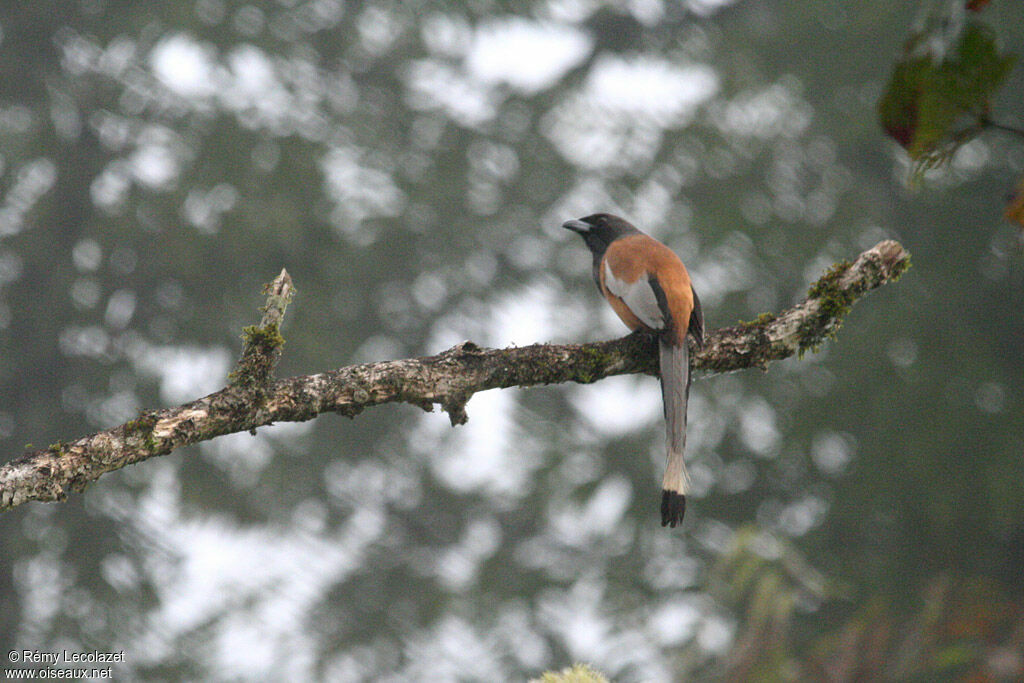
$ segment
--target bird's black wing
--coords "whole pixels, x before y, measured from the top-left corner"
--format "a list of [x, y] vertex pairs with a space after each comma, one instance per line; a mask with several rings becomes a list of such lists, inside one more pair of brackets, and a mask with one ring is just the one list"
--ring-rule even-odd
[[705, 335], [704, 321], [701, 304], [695, 289], [691, 287], [693, 302], [693, 308], [688, 327], [688, 334], [693, 337], [698, 347], [703, 347]]

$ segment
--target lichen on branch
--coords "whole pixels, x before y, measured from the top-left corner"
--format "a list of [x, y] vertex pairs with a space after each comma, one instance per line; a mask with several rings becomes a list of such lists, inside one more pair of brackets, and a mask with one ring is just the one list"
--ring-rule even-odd
[[264, 293], [267, 297], [267, 304], [262, 308], [263, 316], [259, 325], [244, 327], [242, 337], [244, 343], [242, 355], [235, 369], [228, 377], [230, 385], [256, 390], [266, 387], [272, 378], [274, 370], [283, 352], [284, 339], [280, 332], [280, 328], [285, 311], [296, 291], [287, 270], [283, 269], [277, 278], [264, 287]]
[[[0, 468], [0, 512], [28, 501], [62, 501], [70, 490], [79, 491], [105, 473], [190, 444], [283, 421], [306, 421], [328, 411], [352, 418], [368, 407], [395, 402], [408, 403], [430, 411], [436, 403], [447, 413], [453, 425], [467, 421], [466, 403], [475, 392], [498, 388], [525, 387], [566, 382], [589, 383], [614, 375], [657, 372], [657, 340], [638, 332], [616, 340], [581, 344], [545, 344], [489, 350], [467, 341], [434, 356], [360, 364], [321, 373], [274, 380], [273, 375], [284, 342], [279, 329], [294, 290], [287, 272], [283, 271], [268, 288], [262, 323], [246, 332], [243, 354], [226, 388], [182, 406], [148, 411], [124, 424], [74, 440], [24, 454]], [[694, 369], [708, 374], [760, 367], [819, 346], [834, 335], [851, 305], [870, 290], [897, 279], [909, 266], [909, 254], [895, 241], [884, 241], [861, 254], [853, 263], [837, 264], [810, 288], [807, 299], [779, 314], [765, 314], [750, 322], [713, 331], [693, 358]]]

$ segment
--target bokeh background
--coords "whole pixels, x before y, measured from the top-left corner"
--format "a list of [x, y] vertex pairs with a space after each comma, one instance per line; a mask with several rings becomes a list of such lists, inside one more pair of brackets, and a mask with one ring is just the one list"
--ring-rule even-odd
[[[358, 362], [431, 354], [466, 339], [488, 346], [607, 339], [625, 332], [593, 288], [586, 249], [559, 223], [600, 209], [623, 214], [675, 249], [690, 267], [711, 330], [794, 304], [826, 266], [891, 237], [912, 252], [914, 268], [855, 307], [840, 334], [820, 352], [758, 370], [696, 379], [691, 400], [688, 453], [696, 488], [683, 529], [662, 529], [657, 517], [664, 438], [656, 379], [616, 377], [590, 385], [485, 392], [470, 400], [468, 425], [452, 429], [446, 416], [399, 405], [224, 437], [113, 473], [61, 504], [26, 504], [0, 516], [0, 650], [125, 651], [115, 679], [519, 680], [584, 659], [619, 681], [922, 675], [1015, 677], [1024, 644], [1024, 272], [1016, 229], [1002, 219], [1002, 204], [1024, 169], [1024, 140], [988, 132], [913, 186], [909, 162], [877, 124], [876, 103], [904, 41], [938, 3], [546, 0], [454, 3], [322, 0], [36, 1], [0, 5], [0, 451], [2, 458], [129, 420], [142, 409], [178, 404], [222, 387], [240, 348], [239, 331], [258, 320], [262, 286], [286, 266], [300, 291], [287, 314], [281, 375], [304, 374]], [[1008, 51], [1024, 54], [1019, 5], [995, 0], [981, 16]], [[1024, 68], [1017, 67], [993, 105], [994, 119], [1024, 123]]]

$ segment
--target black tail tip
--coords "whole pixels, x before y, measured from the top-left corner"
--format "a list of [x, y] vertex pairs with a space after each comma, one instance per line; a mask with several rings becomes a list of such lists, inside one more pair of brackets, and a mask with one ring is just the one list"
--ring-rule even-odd
[[674, 491], [663, 489], [661, 506], [662, 526], [669, 526], [673, 528], [682, 523], [685, 514], [686, 504], [686, 499], [685, 495]]

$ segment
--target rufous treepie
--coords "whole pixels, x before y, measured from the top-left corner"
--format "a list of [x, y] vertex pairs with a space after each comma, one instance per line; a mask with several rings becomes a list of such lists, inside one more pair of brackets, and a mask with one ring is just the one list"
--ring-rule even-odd
[[562, 226], [581, 235], [593, 256], [592, 274], [598, 288], [618, 316], [631, 330], [646, 330], [658, 337], [660, 353], [660, 370], [664, 412], [666, 422], [667, 464], [663, 480], [661, 509], [662, 525], [674, 527], [683, 520], [690, 483], [684, 460], [687, 403], [690, 383], [689, 354], [686, 337], [691, 336], [699, 348], [704, 342], [704, 324], [700, 303], [685, 266], [675, 253], [622, 218], [606, 213], [599, 213], [566, 222]]

